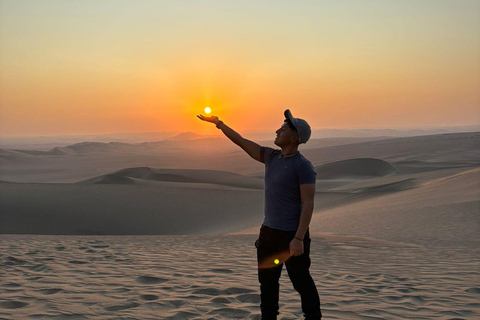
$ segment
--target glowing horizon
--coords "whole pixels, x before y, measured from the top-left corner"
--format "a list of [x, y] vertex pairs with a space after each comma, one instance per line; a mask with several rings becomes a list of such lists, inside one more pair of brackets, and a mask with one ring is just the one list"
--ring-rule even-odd
[[321, 1], [312, 3], [212, 1], [157, 2], [145, 1], [98, 1], [94, 3], [71, 1], [13, 1], [1, 0], [0, 35], [2, 39], [0, 50], [0, 136], [19, 136], [132, 132], [190, 131], [202, 134], [217, 133], [215, 128], [195, 118], [207, 108], [237, 130], [275, 130], [282, 122], [284, 109], [290, 108], [294, 116], [306, 119], [314, 129], [329, 128], [475, 125], [480, 123], [480, 4], [476, 1], [373, 1], [366, 3], [355, 1]]

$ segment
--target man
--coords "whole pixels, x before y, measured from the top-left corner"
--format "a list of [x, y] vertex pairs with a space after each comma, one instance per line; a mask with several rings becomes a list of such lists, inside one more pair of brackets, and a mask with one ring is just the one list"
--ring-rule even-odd
[[213, 123], [233, 142], [239, 146], [254, 159], [265, 164], [265, 214], [259, 237], [256, 243], [257, 250], [258, 272], [261, 294], [261, 311], [263, 320], [277, 319], [279, 307], [279, 280], [284, 263], [295, 290], [300, 293], [302, 309], [306, 320], [314, 320], [321, 319], [320, 301], [315, 284], [309, 272], [310, 262], [309, 254], [311, 242], [308, 229], [313, 211], [314, 203], [316, 174], [312, 165], [298, 150], [299, 144], [305, 143], [309, 140], [311, 133], [310, 125], [304, 120], [293, 117], [289, 109], [284, 112], [285, 120], [281, 127], [276, 132], [277, 136], [274, 142], [281, 150], [261, 146], [243, 137], [214, 116], [207, 117], [202, 115], [197, 115], [201, 120]]

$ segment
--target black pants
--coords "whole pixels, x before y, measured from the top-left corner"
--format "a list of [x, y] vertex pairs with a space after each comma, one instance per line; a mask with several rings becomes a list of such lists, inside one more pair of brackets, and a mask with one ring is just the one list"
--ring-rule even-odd
[[311, 320], [316, 320], [321, 319], [320, 300], [315, 284], [309, 272], [311, 261], [309, 256], [310, 252], [310, 241], [308, 230], [304, 239], [304, 253], [299, 256], [294, 256], [290, 257], [289, 250], [289, 244], [295, 235], [296, 231], [282, 231], [263, 226], [260, 228], [260, 236], [256, 243], [257, 250], [258, 272], [261, 294], [261, 311], [263, 320], [277, 319], [279, 307], [278, 303], [279, 299], [279, 280], [284, 263], [290, 279], [296, 291], [300, 294], [302, 310], [306, 319]]

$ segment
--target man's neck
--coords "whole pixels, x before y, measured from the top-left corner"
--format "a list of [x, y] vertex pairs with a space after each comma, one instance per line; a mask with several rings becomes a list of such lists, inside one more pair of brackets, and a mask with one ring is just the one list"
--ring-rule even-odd
[[290, 145], [285, 147], [281, 150], [282, 157], [289, 157], [293, 156], [298, 153], [298, 146], [294, 146]]

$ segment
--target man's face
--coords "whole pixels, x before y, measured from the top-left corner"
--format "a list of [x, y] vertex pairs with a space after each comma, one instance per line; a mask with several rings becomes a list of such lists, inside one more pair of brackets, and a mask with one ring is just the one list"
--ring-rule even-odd
[[292, 130], [288, 123], [284, 122], [280, 128], [276, 131], [276, 138], [274, 142], [276, 145], [282, 147], [292, 143], [295, 143], [298, 139], [297, 135], [294, 130]]

